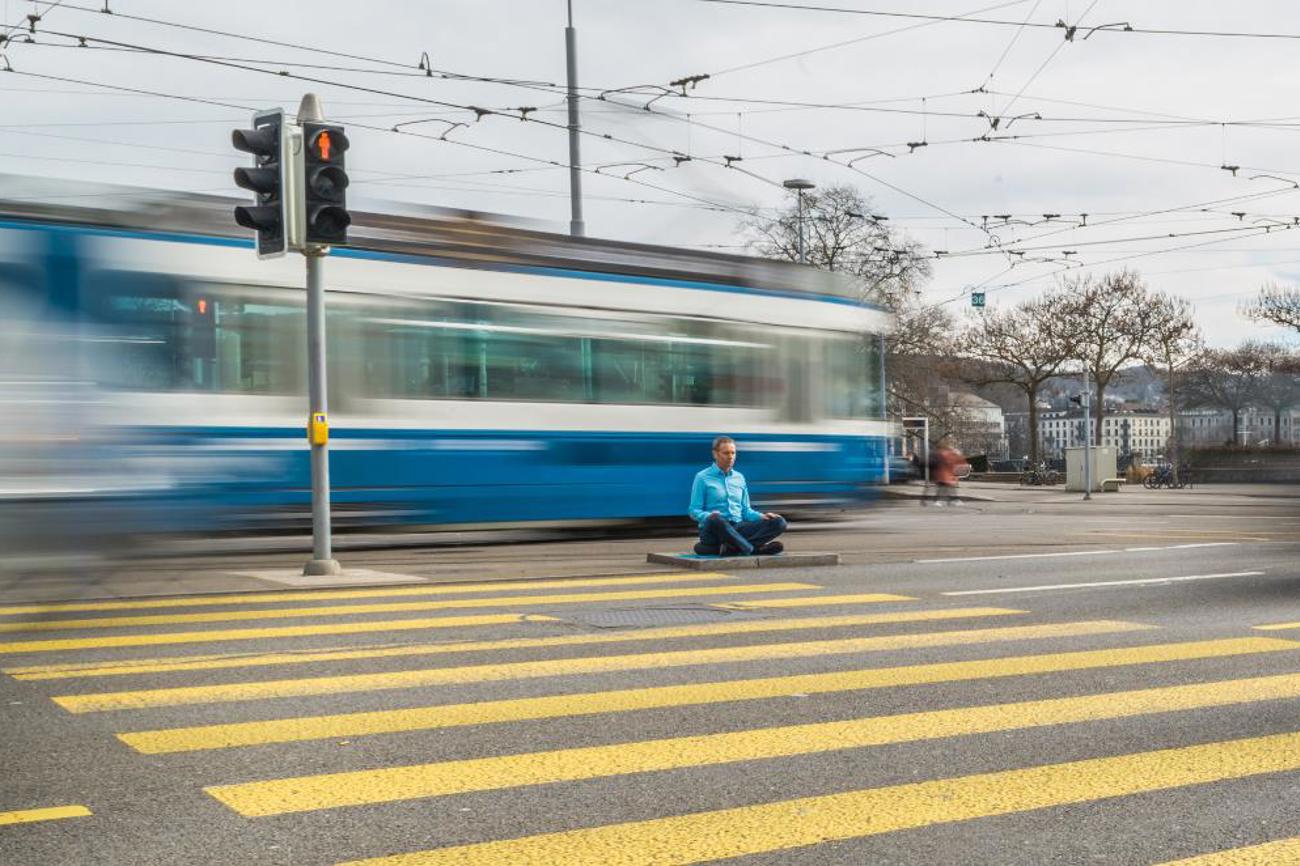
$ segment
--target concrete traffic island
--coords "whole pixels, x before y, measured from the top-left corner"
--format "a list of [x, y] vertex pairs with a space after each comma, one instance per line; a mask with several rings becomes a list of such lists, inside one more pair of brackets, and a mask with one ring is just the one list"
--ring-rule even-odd
[[741, 569], [840, 565], [839, 553], [784, 553], [772, 555], [746, 556], [717, 556], [688, 553], [649, 553], [646, 558], [648, 563], [665, 564], [692, 570]]

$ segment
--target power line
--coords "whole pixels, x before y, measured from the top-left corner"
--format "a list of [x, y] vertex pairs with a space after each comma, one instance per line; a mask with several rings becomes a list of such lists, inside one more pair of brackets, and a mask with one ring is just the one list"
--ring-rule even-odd
[[475, 75], [434, 68], [427, 61], [426, 55], [417, 66], [389, 59], [337, 51], [301, 44], [203, 27], [145, 16], [128, 14], [112, 10], [69, 4], [64, 8], [73, 11], [95, 14], [108, 14], [115, 18], [136, 21], [153, 25], [298, 50], [381, 65], [426, 72], [426, 76], [460, 80], [523, 86], [540, 86], [550, 88], [558, 88], [556, 84], [548, 82]]
[[[535, 109], [526, 107], [502, 109], [467, 105], [298, 74], [282, 70], [274, 71], [232, 62], [204, 58], [197, 55], [92, 36], [86, 36], [46, 30], [50, 35], [130, 48], [154, 55], [214, 65], [224, 68], [288, 78], [306, 82], [361, 92], [393, 97], [448, 108], [466, 109], [474, 112], [479, 119], [493, 114], [568, 132], [568, 125], [529, 116]], [[595, 133], [588, 130], [579, 130], [580, 134], [668, 155], [677, 155], [676, 151], [643, 142], [633, 141], [606, 133]], [[779, 187], [779, 183], [735, 164], [731, 159], [724, 163], [701, 160], [708, 164], [737, 171], [770, 186]]]
[[[251, 111], [251, 107], [188, 96], [66, 77], [12, 70], [13, 74], [77, 85], [86, 85], [167, 99], [206, 104]], [[530, 156], [484, 145], [427, 135], [407, 130], [394, 130], [390, 128], [364, 124], [353, 124], [355, 127], [383, 133], [407, 135], [416, 138], [437, 141], [461, 147], [546, 165], [550, 167], [567, 169], [568, 165], [559, 161]], [[690, 194], [638, 180], [625, 178], [617, 175], [599, 174], [603, 177], [612, 177], [722, 210], [747, 215], [751, 213], [742, 207], [723, 204]], [[581, 169], [586, 173], [598, 174], [594, 169]]]
[[[782, 61], [799, 58], [822, 52], [931, 26], [943, 22], [937, 21], [927, 21], [922, 23], [910, 25], [893, 30], [870, 34], [808, 49], [735, 66], [709, 73], [710, 79], [739, 71], [747, 70]], [[1010, 1], [974, 10], [964, 15], [975, 15], [1012, 6], [1021, 5], [1029, 0], [1010, 0]]]
[[[700, 2], [737, 6], [784, 9], [811, 12], [836, 13], [891, 18], [1043, 29], [1067, 31], [1065, 38], [1071, 42], [1076, 34], [1063, 23], [1023, 22], [1001, 19], [980, 19], [967, 16], [941, 15], [858, 9], [833, 6], [789, 3], [772, 0], [696, 0]], [[1087, 31], [1081, 39], [1086, 39], [1095, 33], [1206, 37], [1284, 39], [1293, 40], [1300, 39], [1300, 34], [1251, 31], [1226, 31], [1136, 27], [1123, 22], [1122, 26], [1102, 25]]]

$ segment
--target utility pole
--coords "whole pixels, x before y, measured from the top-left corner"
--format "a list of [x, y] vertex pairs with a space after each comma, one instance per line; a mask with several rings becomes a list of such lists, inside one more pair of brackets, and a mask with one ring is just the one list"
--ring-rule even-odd
[[813, 183], [805, 179], [797, 178], [783, 181], [783, 187], [797, 191], [798, 200], [797, 235], [797, 244], [798, 260], [800, 264], [806, 264], [804, 229], [804, 191], [816, 188]]
[[573, 26], [572, 0], [568, 0], [568, 25], [565, 31], [566, 41], [567, 90], [571, 213], [570, 234], [574, 237], [583, 237], [585, 232], [582, 209], [581, 176], [579, 144], [579, 119], [577, 81], [576, 32]]

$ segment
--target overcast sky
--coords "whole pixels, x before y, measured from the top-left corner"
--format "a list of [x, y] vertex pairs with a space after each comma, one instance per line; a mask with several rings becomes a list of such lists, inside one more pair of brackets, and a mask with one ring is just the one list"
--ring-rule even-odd
[[[1295, 336], [1245, 320], [1235, 311], [1266, 282], [1300, 283], [1300, 74], [1300, 5], [1291, 0], [1020, 0], [839, 0], [744, 4], [704, 0], [574, 0], [582, 103], [585, 216], [590, 236], [739, 251], [738, 210], [781, 206], [781, 180], [800, 176], [820, 185], [851, 183], [874, 199], [874, 212], [940, 255], [925, 297], [968, 308], [971, 288], [987, 291], [990, 307], [1035, 295], [1065, 274], [1137, 268], [1152, 287], [1192, 299], [1210, 343]], [[11, 41], [2, 50], [16, 74], [0, 76], [0, 152], [4, 172], [235, 194], [229, 171], [246, 159], [229, 148], [229, 132], [257, 108], [294, 108], [305, 90], [320, 93], [328, 117], [349, 124], [353, 203], [379, 209], [401, 202], [512, 214], [567, 232], [569, 212], [564, 79], [565, 0], [277, 0], [182, 3], [147, 0], [106, 0], [0, 0]], [[498, 83], [427, 76], [417, 68], [426, 52], [432, 70], [523, 83]], [[670, 81], [706, 74], [687, 96], [661, 96]], [[42, 14], [30, 45], [26, 17]], [[1189, 31], [1248, 33], [1252, 36], [1193, 35]], [[315, 82], [252, 70], [290, 71]], [[957, 21], [863, 13], [981, 19]]]

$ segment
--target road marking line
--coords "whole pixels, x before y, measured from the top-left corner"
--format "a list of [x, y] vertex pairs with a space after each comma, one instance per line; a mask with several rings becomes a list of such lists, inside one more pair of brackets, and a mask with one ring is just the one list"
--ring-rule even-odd
[[0, 653], [26, 653], [147, 646], [346, 634], [504, 624], [526, 622], [553, 622], [558, 618], [537, 614], [508, 614], [498, 614], [436, 617], [401, 620], [235, 629], [79, 638], [0, 642]]
[[873, 593], [869, 594], [850, 594], [830, 596], [808, 596], [792, 598], [768, 599], [759, 599], [730, 603], [721, 603], [710, 605], [710, 607], [741, 610], [843, 605], [878, 603], [898, 601], [914, 601], [916, 597], [888, 594]]
[[880, 624], [937, 621], [953, 619], [1022, 614], [1027, 611], [992, 607], [973, 607], [902, 611], [874, 614], [771, 620], [757, 620], [655, 628], [592, 635], [588, 634], [419, 645], [332, 649], [300, 653], [238, 654], [126, 660], [6, 668], [2, 671], [20, 680], [42, 680], [313, 663], [374, 658], [432, 655], [577, 645], [589, 645], [725, 635], [804, 630]]
[[94, 814], [87, 807], [80, 805], [64, 806], [0, 812], [0, 826], [55, 820], [77, 817], [86, 817]]
[[944, 596], [960, 596], [1069, 589], [1137, 585], [1162, 584], [1179, 582], [1264, 575], [1263, 571], [1244, 571], [1246, 572], [1222, 573], [1141, 579], [1032, 586], [943, 592]]
[[426, 687], [433, 685], [466, 684], [622, 671], [651, 670], [712, 664], [817, 657], [904, 648], [976, 644], [993, 642], [1118, 633], [1154, 628], [1143, 624], [1109, 621], [1080, 622], [758, 645], [607, 656], [570, 658], [335, 676], [231, 683], [227, 684], [57, 696], [51, 700], [71, 713], [99, 712], [141, 708]]
[[1213, 542], [1173, 545], [1161, 549], [1177, 549], [1193, 547], [1203, 547], [1226, 546], [1247, 541], [1269, 541], [1266, 537], [1244, 535], [1231, 531], [1199, 531], [1191, 530], [1192, 535], [1175, 535], [1173, 530], [1152, 532], [1127, 532], [1094, 530], [1083, 533], [1078, 533], [1096, 536], [1106, 536], [1114, 538], [1156, 538], [1170, 540], [1181, 537], [1185, 538], [1192, 537], [1213, 538], [1227, 535], [1238, 540], [1231, 542]]
[[1199, 519], [1214, 519], [1218, 520], [1231, 519], [1258, 520], [1284, 520], [1294, 522], [1295, 518], [1291, 516], [1247, 515], [1205, 514], [1193, 514], [1189, 515], [1181, 516], [1170, 515], [1179, 520], [1188, 518]]
[[1067, 557], [1110, 554], [1121, 553], [1119, 549], [1103, 549], [1096, 550], [1005, 555], [927, 559], [917, 559], [912, 562], [929, 564], [936, 563], [963, 562], [1022, 559]]
[[0, 607], [0, 615], [38, 614], [65, 611], [106, 611], [271, 603], [301, 601], [327, 601], [369, 598], [463, 594], [535, 589], [545, 591], [560, 589], [626, 585], [701, 582], [733, 579], [733, 575], [717, 572], [701, 572], [691, 574], [649, 575], [549, 580], [518, 580], [373, 589], [321, 590], [286, 592], [261, 592], [172, 598], [28, 604]]
[[225, 622], [303, 617], [329, 617], [392, 612], [494, 607], [544, 606], [599, 602], [718, 596], [822, 589], [812, 583], [781, 583], [671, 589], [657, 589], [549, 595], [457, 599], [353, 605], [213, 612], [0, 623], [0, 632], [44, 631], [76, 629]]
[[1293, 622], [1286, 622], [1260, 625], [1252, 627], [1256, 630], [1263, 630], [1267, 631], [1276, 630], [1281, 630], [1300, 629], [1300, 620]]
[[662, 866], [677, 866], [771, 852], [910, 829], [1172, 789], [1300, 769], [1300, 732], [1157, 750], [854, 791], [452, 847], [352, 862], [349, 866], [471, 866], [508, 863], [512, 866], [596, 866], [632, 862]]
[[1256, 845], [1225, 850], [1164, 863], [1159, 866], [1282, 866], [1300, 863], [1300, 836]]
[[894, 744], [1300, 697], [1300, 673], [1273, 676], [972, 707], [599, 746], [327, 774], [207, 787], [205, 792], [246, 818], [351, 806], [366, 805], [648, 772], [726, 764]]
[[1300, 642], [1270, 638], [1235, 638], [1228, 639], [882, 668], [598, 692], [574, 693], [528, 698], [420, 707], [406, 709], [278, 719], [119, 733], [118, 738], [136, 751], [149, 754], [194, 751], [522, 721], [781, 698], [915, 685], [955, 682], [1225, 657], [1300, 649]]
[[[940, 563], [1022, 559], [1067, 557], [1115, 554], [1128, 551], [1117, 549], [1092, 550], [1040, 553], [930, 559], [915, 559], [914, 563]], [[1160, 547], [1142, 548], [1146, 550], [1167, 550], [1206, 547], [1235, 546], [1241, 542], [1213, 542], [1171, 545]], [[1129, 533], [1095, 532], [1090, 531], [1088, 534], [1120, 535], [1126, 537], [1161, 537], [1158, 535], [1136, 535]]]

